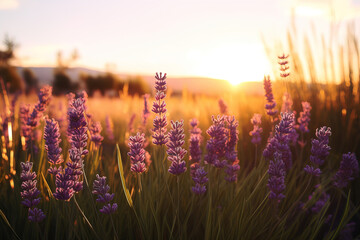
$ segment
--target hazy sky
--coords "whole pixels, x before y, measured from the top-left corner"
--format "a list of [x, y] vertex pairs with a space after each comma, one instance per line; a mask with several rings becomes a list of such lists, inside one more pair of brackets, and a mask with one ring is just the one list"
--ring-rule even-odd
[[216, 1], [176, 0], [153, 1], [149, 0], [106, 0], [102, 1], [88, 0], [0, 0], [0, 39], [7, 34], [19, 44], [16, 54], [18, 58], [16, 63], [25, 66], [54, 66], [56, 62], [56, 52], [61, 50], [65, 58], [69, 57], [73, 49], [78, 49], [80, 57], [76, 65], [104, 70], [106, 64], [111, 64], [114, 71], [127, 73], [152, 74], [158, 71], [166, 72], [172, 76], [201, 76], [225, 79], [234, 82], [260, 80], [271, 71], [261, 39], [261, 34], [271, 45], [283, 38], [290, 23], [291, 9], [295, 9], [298, 24], [304, 28], [314, 21], [324, 25], [329, 17], [330, 6], [336, 9], [337, 19], [348, 19], [358, 16], [360, 0], [261, 0], [237, 1], [220, 0]]

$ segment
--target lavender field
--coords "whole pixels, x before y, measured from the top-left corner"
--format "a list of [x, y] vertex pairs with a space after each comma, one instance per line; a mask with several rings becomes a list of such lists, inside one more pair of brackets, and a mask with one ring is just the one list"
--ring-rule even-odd
[[[283, 55], [278, 58], [281, 80], [274, 82], [266, 75], [263, 80], [264, 96], [240, 94], [227, 95], [221, 98], [184, 94], [177, 96], [167, 96], [167, 73], [155, 73], [154, 95], [132, 96], [123, 91], [118, 98], [89, 97], [85, 91], [54, 97], [50, 86], [43, 86], [37, 96], [30, 97], [19, 94], [9, 94], [2, 80], [1, 147], [2, 151], [0, 191], [1, 239], [350, 239], [358, 235], [360, 194], [358, 189], [359, 123], [359, 94], [355, 93], [353, 102], [341, 101], [345, 90], [331, 85], [308, 85], [305, 90], [290, 80], [289, 56]], [[318, 96], [317, 91], [329, 93]]]

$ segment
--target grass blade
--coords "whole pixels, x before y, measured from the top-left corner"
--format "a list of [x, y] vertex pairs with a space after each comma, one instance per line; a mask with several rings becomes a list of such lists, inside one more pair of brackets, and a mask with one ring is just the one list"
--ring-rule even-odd
[[15, 236], [16, 238], [20, 240], [21, 238], [17, 235], [15, 231], [10, 224], [2, 210], [0, 210], [0, 214], [3, 219], [8, 226], [11, 230]]
[[121, 156], [120, 150], [118, 144], [117, 145], [117, 158], [119, 171], [120, 177], [122, 184], [123, 190], [125, 194], [127, 201], [130, 207], [133, 207], [133, 204], [131, 196], [128, 189], [127, 189], [125, 181], [123, 168]]
[[41, 171], [41, 175], [46, 188], [48, 192], [50, 198], [53, 198], [53, 194], [45, 178], [45, 177]]

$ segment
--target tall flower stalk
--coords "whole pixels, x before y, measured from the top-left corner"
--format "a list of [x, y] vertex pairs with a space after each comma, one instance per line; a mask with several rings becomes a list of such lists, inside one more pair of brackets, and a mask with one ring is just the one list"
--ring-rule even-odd
[[306, 172], [314, 176], [319, 177], [321, 173], [321, 171], [319, 167], [323, 165], [326, 159], [329, 154], [330, 149], [331, 149], [329, 145], [329, 138], [331, 135], [331, 130], [329, 127], [323, 126], [325, 127], [318, 128], [316, 131], [316, 135], [317, 139], [312, 139], [312, 144], [310, 160], [312, 164], [313, 165], [306, 165], [304, 169]]
[[128, 144], [130, 148], [130, 152], [128, 152], [129, 157], [130, 155], [131, 166], [130, 170], [133, 172], [140, 174], [146, 171], [145, 158], [145, 154], [144, 145], [145, 139], [144, 134], [136, 133], [138, 134], [134, 136], [130, 136]]
[[298, 125], [295, 127], [300, 131], [301, 135], [301, 140], [299, 141], [298, 142], [302, 149], [304, 147], [306, 143], [304, 140], [304, 134], [309, 132], [309, 130], [308, 126], [310, 121], [310, 116], [311, 116], [310, 112], [312, 108], [309, 102], [302, 102], [302, 106], [303, 110], [300, 114], [299, 118], [297, 119]]
[[164, 100], [166, 96], [165, 92], [167, 88], [166, 85], [166, 73], [163, 75], [160, 71], [160, 74], [156, 73], [155, 78], [156, 78], [155, 85], [156, 92], [155, 97], [155, 101], [153, 102], [152, 113], [153, 111], [156, 115], [157, 114], [153, 122], [153, 143], [156, 145], [163, 145], [167, 143], [166, 128], [167, 124], [166, 111], [167, 113], [166, 104]]
[[58, 172], [62, 172], [62, 166], [58, 167], [57, 165], [59, 165], [64, 161], [61, 154], [62, 150], [59, 146], [59, 145], [61, 141], [60, 136], [59, 125], [57, 121], [53, 119], [46, 119], [46, 123], [44, 131], [45, 147], [46, 152], [47, 150], [49, 164], [53, 165], [48, 169], [48, 172], [54, 176], [56, 176]]
[[354, 180], [354, 178], [358, 176], [359, 172], [359, 168], [358, 161], [354, 153], [348, 152], [350, 153], [344, 154], [343, 153], [342, 159], [339, 170], [337, 172], [334, 177], [334, 185], [339, 188], [344, 188], [348, 185], [350, 181]]
[[251, 119], [251, 123], [253, 126], [253, 130], [248, 134], [252, 137], [251, 141], [255, 146], [255, 164], [256, 166], [257, 159], [258, 145], [260, 145], [261, 141], [261, 135], [263, 131], [263, 130], [261, 127], [261, 114], [254, 114], [252, 118]]
[[183, 120], [179, 121], [171, 121], [171, 125], [172, 129], [170, 130], [168, 138], [169, 140], [167, 144], [168, 149], [167, 152], [168, 156], [168, 160], [171, 162], [171, 166], [170, 166], [168, 171], [172, 174], [175, 175], [179, 175], [186, 171], [186, 164], [184, 160], [183, 159], [187, 151], [183, 148], [182, 147], [185, 141], [184, 140], [185, 137], [183, 127]]
[[227, 161], [226, 165], [225, 172], [228, 175], [224, 178], [229, 182], [236, 182], [237, 180], [237, 173], [240, 169], [239, 161], [237, 157], [237, 155], [236, 146], [239, 138], [238, 137], [239, 132], [237, 131], [238, 123], [234, 116], [228, 116], [226, 119], [228, 132], [227, 130], [227, 132], [228, 136], [226, 144], [226, 148], [225, 157]]
[[36, 179], [36, 173], [31, 170], [33, 166], [33, 162], [21, 162], [20, 164], [22, 169], [21, 173], [20, 178], [22, 181], [21, 187], [22, 189], [21, 195], [22, 199], [23, 199], [22, 204], [28, 208], [29, 208], [28, 216], [28, 220], [34, 222], [41, 222], [45, 217], [45, 215], [42, 210], [36, 207], [40, 202], [40, 197], [38, 197], [40, 193], [36, 186], [37, 182], [35, 179]]
[[271, 83], [270, 76], [265, 76], [264, 79], [264, 83], [265, 95], [267, 102], [265, 105], [266, 112], [272, 119], [272, 121], [275, 121], [278, 111], [276, 108], [276, 103], [273, 95]]

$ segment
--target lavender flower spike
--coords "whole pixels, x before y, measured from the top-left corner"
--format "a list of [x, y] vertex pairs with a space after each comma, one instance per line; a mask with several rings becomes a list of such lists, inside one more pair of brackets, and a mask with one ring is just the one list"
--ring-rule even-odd
[[91, 141], [94, 142], [95, 146], [95, 148], [99, 148], [101, 144], [103, 139], [104, 139], [101, 135], [102, 127], [100, 122], [96, 121], [92, 121], [90, 128], [89, 128], [91, 136]]
[[342, 159], [339, 170], [337, 172], [334, 177], [334, 185], [339, 188], [343, 188], [347, 186], [350, 181], [354, 180], [354, 178], [358, 176], [359, 172], [359, 168], [358, 161], [356, 158], [355, 154], [350, 152], [346, 154], [343, 154]]
[[145, 161], [146, 155], [144, 148], [144, 144], [145, 140], [144, 134], [136, 133], [138, 134], [134, 136], [130, 136], [128, 144], [130, 148], [130, 152], [128, 152], [129, 157], [130, 155], [131, 165], [131, 171], [140, 174], [146, 171]]
[[252, 138], [251, 142], [255, 145], [259, 145], [261, 142], [261, 134], [263, 131], [264, 130], [260, 127], [261, 123], [261, 114], [254, 114], [253, 118], [251, 120], [252, 126], [253, 124], [253, 130], [248, 134], [253, 137]]
[[149, 105], [148, 107], [149, 96], [151, 95], [147, 94], [145, 94], [143, 95], [144, 103], [144, 107], [142, 115], [142, 128], [143, 130], [146, 128], [148, 117], [149, 119], [150, 114]]
[[267, 102], [265, 106], [266, 111], [269, 116], [273, 117], [277, 114], [278, 110], [275, 109], [276, 105], [276, 103], [273, 96], [271, 83], [270, 76], [264, 77], [264, 82], [265, 96], [267, 100]]
[[204, 158], [205, 163], [207, 164], [211, 164], [219, 168], [221, 168], [225, 166], [227, 162], [227, 161], [223, 159], [225, 155], [227, 138], [227, 130], [225, 127], [225, 120], [224, 116], [217, 116], [217, 118], [216, 119], [213, 115], [212, 117], [213, 125], [209, 127], [210, 128], [206, 131], [210, 138], [207, 142], [206, 146], [207, 152], [207, 153]]
[[190, 166], [191, 170], [191, 175], [194, 176], [196, 170], [200, 165], [201, 158], [202, 152], [200, 148], [200, 145], [202, 141], [201, 130], [201, 129], [197, 127], [198, 123], [198, 120], [194, 118], [194, 119], [191, 120], [190, 125], [193, 127], [190, 131], [190, 135], [189, 154], [189, 160], [191, 164]]
[[38, 103], [35, 106], [29, 118], [28, 119], [27, 125], [28, 125], [32, 127], [36, 127], [39, 123], [39, 121], [43, 113], [46, 109], [47, 106], [49, 105], [52, 94], [52, 87], [48, 86], [46, 86], [41, 89], [38, 95], [39, 99]]
[[297, 121], [298, 121], [299, 125], [297, 126], [300, 132], [305, 133], [309, 132], [308, 126], [310, 121], [310, 112], [312, 108], [309, 102], [302, 102], [302, 106], [303, 110], [304, 111], [300, 112], [300, 116]]
[[94, 180], [92, 193], [98, 196], [96, 200], [98, 202], [106, 204], [99, 210], [102, 213], [106, 214], [110, 214], [114, 213], [117, 209], [118, 207], [117, 203], [112, 203], [114, 204], [109, 203], [113, 200], [114, 196], [114, 193], [110, 194], [111, 193], [108, 193], [110, 189], [109, 185], [106, 185], [106, 178], [105, 176], [101, 177], [97, 174], [96, 176], [97, 180]]
[[59, 146], [60, 141], [61, 142], [58, 122], [53, 119], [46, 119], [46, 123], [44, 131], [45, 147], [46, 150], [48, 154], [48, 160], [50, 164], [55, 165], [54, 167], [52, 166], [48, 169], [48, 173], [53, 174], [55, 177], [60, 170], [61, 172], [61, 167], [57, 168], [56, 165], [62, 164], [63, 160], [63, 159], [61, 154], [62, 150]]
[[228, 182], [236, 182], [237, 180], [237, 173], [240, 169], [239, 161], [237, 157], [237, 155], [236, 146], [239, 138], [238, 137], [239, 132], [237, 131], [238, 123], [234, 116], [229, 116], [225, 119], [228, 125], [228, 139], [226, 143], [226, 147], [225, 158], [226, 158], [228, 162], [227, 162], [225, 171], [227, 175], [225, 178]]
[[168, 160], [171, 161], [171, 165], [168, 171], [172, 174], [177, 175], [179, 175], [186, 171], [186, 164], [183, 160], [184, 157], [187, 152], [186, 150], [182, 148], [183, 145], [185, 141], [184, 140], [185, 134], [184, 136], [183, 124], [183, 120], [179, 121], [171, 121], [171, 124], [172, 128], [169, 133], [169, 140], [167, 144], [168, 149], [167, 152], [168, 156]]
[[274, 160], [270, 161], [268, 173], [269, 177], [267, 186], [269, 187], [270, 191], [269, 197], [270, 199], [274, 199], [279, 203], [286, 196], [282, 193], [285, 189], [285, 175], [286, 173], [284, 169], [285, 169], [285, 165], [282, 159], [282, 158], [281, 154], [276, 152], [274, 155]]
[[154, 118], [153, 124], [154, 128], [152, 129], [153, 133], [153, 143], [156, 145], [162, 145], [167, 143], [166, 128], [167, 124], [166, 113], [166, 105], [164, 100], [166, 95], [165, 93], [166, 89], [166, 72], [163, 76], [161, 72], [159, 73], [161, 74], [156, 73], [155, 90], [156, 88], [155, 100], [153, 103], [152, 111], [158, 115]]
[[21, 196], [23, 199], [22, 204], [29, 208], [29, 213], [28, 217], [29, 221], [35, 222], [39, 222], [43, 220], [45, 216], [42, 210], [35, 207], [35, 206], [39, 204], [40, 200], [41, 199], [37, 197], [40, 193], [40, 192], [36, 187], [36, 173], [31, 171], [33, 164], [32, 162], [20, 162], [22, 170], [20, 177], [22, 181], [21, 187], [22, 189]]
[[204, 167], [198, 167], [195, 172], [193, 177], [192, 178], [195, 183], [195, 185], [196, 186], [192, 187], [192, 191], [196, 194], [204, 194], [206, 191], [206, 185], [204, 185], [208, 182], [208, 178], [206, 177], [207, 173], [204, 169]]
[[310, 174], [318, 177], [321, 173], [321, 171], [318, 167], [322, 165], [325, 161], [326, 157], [329, 155], [330, 147], [328, 144], [329, 142], [329, 138], [331, 134], [331, 129], [325, 126], [316, 130], [316, 137], [319, 139], [312, 139], [312, 144], [310, 160], [312, 162], [313, 166], [307, 165], [304, 169], [306, 172]]

